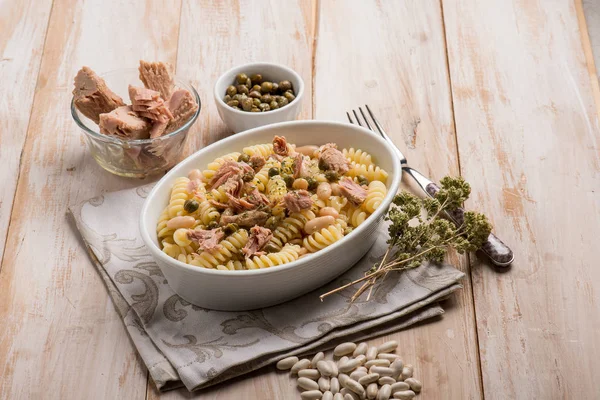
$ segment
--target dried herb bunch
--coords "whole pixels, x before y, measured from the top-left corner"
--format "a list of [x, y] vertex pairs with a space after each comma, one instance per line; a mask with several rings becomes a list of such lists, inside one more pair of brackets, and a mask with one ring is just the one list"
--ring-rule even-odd
[[399, 271], [417, 267], [426, 261], [437, 263], [442, 262], [449, 248], [453, 248], [460, 253], [478, 250], [489, 236], [492, 226], [484, 214], [466, 211], [463, 224], [459, 227], [443, 217], [445, 212], [455, 210], [470, 196], [470, 185], [461, 178], [444, 177], [441, 181], [441, 190], [432, 198], [421, 199], [405, 191], [396, 195], [385, 219], [390, 221], [388, 247], [382, 259], [366, 272], [363, 277], [320, 296], [321, 301], [327, 296], [349, 287], [362, 283], [350, 300], [354, 301], [369, 288], [368, 301], [377, 282], [386, 278], [390, 272]]

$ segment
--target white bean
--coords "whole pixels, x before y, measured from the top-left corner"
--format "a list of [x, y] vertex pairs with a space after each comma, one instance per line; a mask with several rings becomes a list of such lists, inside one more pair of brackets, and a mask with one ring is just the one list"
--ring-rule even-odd
[[381, 353], [379, 354], [378, 354], [377, 358], [381, 359], [385, 359], [391, 362], [392, 362], [396, 361], [399, 357], [398, 355], [391, 353]]
[[345, 388], [340, 392], [344, 395], [344, 400], [360, 400], [360, 399], [359, 395], [358, 395], [349, 389]]
[[390, 366], [390, 362], [389, 360], [381, 359], [378, 358], [378, 359], [368, 361], [365, 363], [365, 367], [368, 368], [372, 367], [373, 366], [381, 366], [386, 367]]
[[[331, 207], [324, 207], [319, 210], [319, 215], [322, 216], [330, 216], [334, 218], [338, 218], [339, 217], [339, 213], [338, 212], [335, 208]], [[353, 354], [353, 356], [357, 356], [359, 354]]]
[[311, 391], [306, 391], [301, 393], [301, 399], [304, 400], [317, 400], [322, 398], [322, 392], [319, 390], [309, 390]]
[[324, 376], [331, 376], [333, 372], [332, 369], [331, 365], [328, 361], [322, 360], [317, 363], [317, 368], [321, 375]]
[[330, 378], [328, 377], [322, 377], [318, 379], [318, 386], [320, 390], [324, 392], [330, 390]]
[[314, 145], [306, 145], [304, 146], [296, 147], [295, 151], [304, 155], [312, 157], [314, 154], [319, 148], [318, 146]]
[[348, 379], [346, 383], [346, 388], [350, 389], [351, 390], [355, 393], [362, 397], [365, 395], [365, 390], [362, 385], [358, 382], [352, 379]]
[[359, 367], [355, 370], [358, 371], [365, 371], [363, 372], [368, 373], [368, 369], [366, 367], [362, 366]]
[[399, 391], [404, 391], [410, 389], [410, 387], [408, 383], [402, 382], [397, 382], [391, 385], [392, 393], [393, 394]]
[[377, 357], [378, 352], [377, 351], [377, 347], [372, 346], [367, 350], [366, 357], [367, 361], [370, 361], [376, 359]]
[[391, 385], [395, 383], [396, 383], [396, 379], [395, 379], [392, 377], [388, 376], [384, 376], [379, 379], [378, 382], [381, 385]]
[[311, 361], [311, 366], [314, 368], [318, 362], [319, 361], [323, 360], [325, 357], [324, 353], [322, 352], [320, 352], [316, 354]]
[[193, 227], [195, 223], [195, 219], [191, 216], [178, 216], [173, 218], [172, 218], [168, 221], [167, 222], [166, 227], [169, 229], [192, 228]]
[[188, 174], [188, 178], [191, 180], [201, 180], [202, 176], [202, 174], [200, 170], [198, 169], [192, 169]]
[[334, 396], [332, 392], [330, 391], [325, 391], [322, 396], [321, 400], [333, 400], [334, 398]]
[[296, 374], [301, 370], [306, 369], [310, 367], [310, 360], [306, 359], [301, 359], [292, 366], [291, 371], [292, 374]]
[[421, 391], [422, 387], [422, 383], [418, 380], [412, 377], [405, 380], [405, 383], [407, 383], [413, 391], [417, 393]]
[[369, 370], [370, 373], [377, 373], [381, 376], [393, 376], [395, 371], [388, 367], [372, 366]]
[[368, 399], [371, 400], [375, 399], [378, 393], [379, 388], [377, 383], [375, 382], [373, 383], [372, 383], [367, 386], [366, 393]]
[[276, 368], [280, 370], [287, 370], [291, 369], [293, 365], [297, 363], [299, 361], [298, 357], [292, 356], [288, 357], [281, 360], [276, 364]]
[[349, 378], [349, 376], [343, 373], [341, 373], [338, 375], [338, 379], [341, 386], [344, 387], [346, 386], [346, 382]]
[[363, 371], [355, 370], [350, 374], [350, 378], [354, 380], [359, 381], [359, 379], [367, 375], [367, 372]]
[[307, 391], [314, 390], [318, 390], [320, 385], [316, 382], [308, 378], [303, 377], [299, 377], [297, 381], [297, 385], [301, 388]]
[[331, 365], [332, 372], [331, 376], [333, 377], [337, 377], [339, 373], [339, 371], [338, 366], [336, 362], [332, 360], [329, 360], [329, 364]]
[[364, 363], [368, 360], [366, 360], [366, 356], [364, 355], [359, 355], [355, 357], [355, 360], [358, 360], [360, 365], [366, 364]]
[[298, 372], [298, 376], [301, 377], [305, 377], [316, 381], [320, 376], [319, 370], [315, 369], [304, 369], [299, 371]]
[[357, 346], [355, 343], [349, 342], [345, 342], [335, 347], [333, 352], [334, 356], [344, 356], [350, 354], [355, 350]]
[[411, 364], [408, 364], [403, 367], [401, 375], [400, 380], [405, 380], [412, 377], [414, 372], [413, 367]]
[[343, 394], [342, 394], [338, 392], [339, 393], [334, 394], [333, 400], [344, 400], [344, 398]]
[[351, 359], [349, 360], [343, 364], [339, 365], [339, 371], [344, 373], [349, 372], [360, 366], [360, 360], [355, 359]]
[[379, 378], [379, 374], [375, 373], [371, 373], [371, 374], [366, 375], [359, 379], [358, 381], [361, 385], [365, 386], [370, 384], [371, 383], [376, 382]]
[[[365, 342], [360, 342], [356, 348], [353, 353], [353, 356], [356, 357], [360, 355], [366, 355], [366, 353], [368, 349], [368, 344]], [[325, 207], [319, 211], [321, 212], [326, 209], [331, 209], [335, 211], [337, 214], [337, 211], [332, 207]], [[334, 215], [331, 215], [335, 218], [338, 218]], [[339, 217], [339, 212], [338, 215]]]
[[338, 366], [348, 361], [350, 357], [344, 356], [342, 357], [338, 360]]
[[398, 342], [394, 340], [391, 340], [380, 345], [377, 349], [378, 349], [378, 353], [388, 353], [395, 350], [398, 346]]
[[332, 189], [330, 184], [326, 182], [321, 182], [317, 187], [316, 193], [318, 198], [321, 200], [325, 201], [329, 199], [330, 198], [332, 193]]
[[336, 196], [340, 196], [341, 194], [341, 192], [339, 184], [335, 183], [331, 183], [333, 184], [330, 184], [331, 190], [331, 194], [335, 195]]
[[403, 369], [404, 365], [402, 360], [401, 359], [397, 359], [390, 365], [390, 369], [391, 367], [393, 371], [394, 369], [394, 376], [396, 376], [396, 377], [400, 375]]
[[330, 389], [329, 389], [334, 395], [338, 393], [340, 389], [340, 384], [338, 378], [334, 377], [330, 379]]
[[416, 393], [411, 390], [407, 390], [405, 391], [399, 391], [393, 394], [395, 399], [406, 400], [410, 400], [414, 398]]
[[[309, 235], [315, 232], [319, 231], [324, 228], [326, 228], [335, 223], [335, 218], [331, 216], [324, 216], [322, 217], [318, 217], [313, 219], [309, 221], [305, 224], [304, 229], [305, 233]], [[334, 355], [338, 355], [334, 351]]]
[[378, 400], [387, 400], [390, 398], [391, 392], [391, 388], [389, 384], [385, 384], [387, 385], [383, 385], [379, 390], [378, 394], [376, 398]]
[[295, 179], [292, 185], [292, 188], [298, 190], [307, 190], [308, 188], [308, 182], [306, 179], [302, 178], [297, 178], [299, 179]]

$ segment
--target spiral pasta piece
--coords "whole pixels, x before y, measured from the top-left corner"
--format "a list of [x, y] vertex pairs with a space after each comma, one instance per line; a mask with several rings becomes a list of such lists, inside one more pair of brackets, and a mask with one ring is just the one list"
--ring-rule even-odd
[[[230, 260], [224, 265], [225, 269], [232, 271], [235, 270], [244, 270], [245, 268], [245, 263], [241, 261], [235, 260]], [[218, 266], [217, 269], [223, 269]]]
[[220, 248], [217, 250], [212, 252], [204, 251], [197, 255], [194, 255], [193, 259], [187, 262], [192, 265], [213, 269], [220, 265], [224, 265], [234, 256], [240, 253], [242, 248], [244, 247], [248, 240], [248, 232], [242, 229], [232, 234], [228, 237], [220, 242]]
[[228, 198], [224, 188], [222, 187], [224, 186], [219, 186], [221, 187], [215, 188], [210, 190], [207, 194], [209, 198], [222, 203], [226, 203], [228, 202]]
[[184, 205], [185, 201], [189, 199], [190, 195], [187, 190], [188, 184], [190, 180], [186, 177], [177, 178], [173, 186], [168, 207], [169, 209], [169, 217], [172, 218], [176, 216], [184, 214]]
[[278, 160], [274, 159], [268, 159], [267, 161], [261, 170], [255, 174], [253, 182], [257, 187], [260, 192], [265, 192], [269, 179], [268, 173], [269, 169], [274, 167], [279, 168], [281, 164]]
[[274, 153], [273, 149], [273, 145], [274, 144], [271, 143], [267, 144], [259, 144], [251, 146], [245, 147], [242, 151], [246, 154], [250, 156], [259, 155], [265, 158], [267, 158], [272, 154]]
[[281, 251], [253, 257], [246, 259], [246, 269], [256, 269], [267, 268], [288, 263], [297, 260], [300, 255], [301, 250], [300, 246], [294, 245], [286, 244]]
[[232, 152], [216, 159], [212, 162], [207, 165], [207, 169], [201, 172], [203, 177], [206, 182], [210, 181], [220, 167], [227, 161], [237, 161], [237, 160], [241, 153], [237, 152]]
[[351, 148], [349, 149], [344, 148], [342, 151], [343, 155], [347, 158], [348, 161], [367, 166], [374, 165], [371, 155], [363, 150]]
[[303, 228], [306, 223], [316, 217], [315, 213], [310, 210], [304, 210], [300, 212], [292, 214], [287, 218], [277, 227], [273, 233], [273, 237], [269, 243], [280, 249], [289, 241], [297, 237], [301, 237]]
[[367, 165], [352, 163], [352, 168], [346, 173], [349, 177], [353, 178], [361, 175], [365, 177], [370, 181], [378, 180], [384, 183], [386, 182], [388, 175], [386, 171], [377, 166], [373, 165]]
[[192, 243], [188, 236], [188, 229], [186, 228], [178, 228], [173, 234], [173, 239], [175, 243], [176, 244], [183, 247], [190, 246]]
[[173, 234], [173, 229], [171, 229], [167, 228], [167, 223], [169, 220], [169, 210], [168, 206], [167, 206], [160, 215], [159, 218], [157, 226], [157, 235], [159, 239], [161, 239], [168, 236]]
[[365, 200], [361, 206], [363, 210], [369, 213], [373, 213], [382, 203], [387, 193], [387, 188], [383, 182], [375, 180], [369, 183], [368, 188], [367, 196]]
[[280, 201], [287, 192], [287, 186], [283, 178], [279, 175], [271, 177], [267, 184], [267, 196], [271, 202], [276, 202]]
[[340, 224], [335, 224], [330, 226], [312, 234], [303, 239], [303, 245], [310, 253], [314, 253], [327, 247], [344, 237], [344, 231]]
[[364, 222], [368, 216], [366, 212], [361, 209], [360, 207], [356, 207], [351, 204], [348, 208], [342, 211], [344, 215], [346, 215], [349, 222], [355, 228]]
[[219, 221], [220, 217], [219, 211], [212, 205], [207, 201], [201, 202], [197, 211], [199, 217], [204, 225], [208, 225], [211, 221]]

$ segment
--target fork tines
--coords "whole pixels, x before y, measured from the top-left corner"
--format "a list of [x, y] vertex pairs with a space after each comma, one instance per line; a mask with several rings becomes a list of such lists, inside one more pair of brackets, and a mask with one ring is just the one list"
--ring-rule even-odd
[[[359, 113], [358, 114], [356, 110], [352, 110], [352, 114], [354, 115], [355, 120], [353, 120], [351, 114], [348, 112], [346, 112], [348, 119], [351, 124], [357, 124], [360, 126], [366, 126], [370, 130], [376, 132], [385, 137], [383, 133], [382, 129], [380, 125], [367, 104], [365, 106], [369, 115], [370, 116], [374, 126], [378, 129], [377, 130], [373, 129], [371, 125], [367, 116], [361, 107], [358, 108]], [[360, 117], [359, 112], [362, 117], [362, 123]]]

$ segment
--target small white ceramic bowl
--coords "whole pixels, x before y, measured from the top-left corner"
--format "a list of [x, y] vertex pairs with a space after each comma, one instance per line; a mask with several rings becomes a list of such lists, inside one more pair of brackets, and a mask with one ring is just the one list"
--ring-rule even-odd
[[[195, 153], [177, 165], [157, 183], [148, 196], [141, 211], [140, 228], [143, 240], [174, 291], [189, 302], [204, 308], [233, 311], [254, 309], [274, 305], [291, 299], [315, 289], [330, 281], [347, 270], [363, 256], [373, 244], [376, 238], [375, 232], [398, 189], [401, 178], [401, 168], [399, 160], [387, 143], [369, 130], [358, 126], [336, 122], [314, 121], [296, 121], [271, 125], [247, 131], [219, 141]], [[178, 177], [187, 175], [190, 170], [196, 168], [205, 169], [206, 165], [218, 157], [254, 144], [270, 143], [275, 135], [285, 136], [288, 142], [300, 145], [320, 145], [330, 142], [337, 143], [340, 148], [349, 147], [359, 148], [373, 155], [378, 165], [389, 173], [387, 184], [388, 193], [380, 207], [362, 224], [338, 242], [316, 253], [288, 264], [260, 270], [227, 271], [191, 266], [168, 256], [159, 249], [156, 228], [159, 216], [168, 203], [172, 185]]]
[[[221, 75], [214, 87], [214, 96], [219, 115], [228, 127], [236, 133], [261, 126], [282, 122], [295, 120], [301, 110], [301, 105], [304, 92], [304, 83], [301, 77], [294, 71], [286, 66], [270, 63], [250, 63], [233, 68]], [[240, 73], [245, 73], [249, 76], [260, 72], [265, 80], [276, 82], [287, 80], [291, 81], [296, 98], [287, 105], [278, 109], [265, 112], [255, 113], [237, 110], [230, 107], [223, 101], [228, 86], [234, 84], [236, 75]]]

